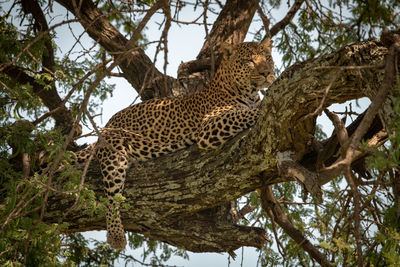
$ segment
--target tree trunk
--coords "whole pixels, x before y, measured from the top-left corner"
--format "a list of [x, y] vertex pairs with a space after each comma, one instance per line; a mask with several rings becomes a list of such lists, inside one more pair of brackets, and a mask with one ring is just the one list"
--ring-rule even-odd
[[[379, 41], [369, 41], [364, 43], [348, 46], [334, 53], [294, 65], [283, 73], [266, 93], [261, 106], [261, 114], [255, 126], [237, 136], [217, 150], [201, 151], [195, 146], [147, 162], [134, 162], [128, 172], [124, 195], [129, 208], [122, 209], [122, 220], [126, 230], [141, 233], [149, 237], [189, 250], [199, 252], [211, 251], [215, 252], [230, 251], [242, 246], [261, 247], [266, 239], [264, 229], [236, 225], [229, 211], [219, 206], [246, 194], [264, 185], [281, 182], [285, 179], [279, 176], [276, 157], [278, 152], [290, 150], [296, 152], [296, 159], [306, 161], [304, 155], [313, 150], [311, 146], [315, 124], [315, 117], [305, 118], [306, 115], [314, 112], [320, 104], [326, 87], [333, 81], [322, 107], [372, 95], [379, 88], [383, 70], [378, 68], [367, 68], [359, 70], [346, 70], [334, 80], [337, 70], [331, 68], [317, 69], [322, 66], [354, 66], [375, 65], [383, 62], [387, 50]], [[68, 231], [81, 231], [105, 229], [105, 219], [103, 215], [90, 215], [88, 209], [80, 208], [67, 216], [63, 221], [70, 224]], [[55, 222], [72, 204], [74, 200], [63, 195], [50, 198], [46, 221]], [[99, 196], [103, 196], [100, 170], [97, 163], [92, 163], [86, 177], [85, 184]]]

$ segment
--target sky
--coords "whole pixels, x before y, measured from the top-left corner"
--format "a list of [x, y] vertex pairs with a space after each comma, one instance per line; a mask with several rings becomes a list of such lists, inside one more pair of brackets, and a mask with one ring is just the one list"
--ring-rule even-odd
[[[179, 26], [173, 23], [168, 35], [168, 58], [169, 64], [167, 70], [168, 75], [175, 77], [180, 63], [195, 59], [202, 46], [205, 36], [204, 27], [199, 25], [185, 25]], [[96, 118], [96, 123], [101, 126], [105, 125], [112, 115], [130, 105], [137, 95], [136, 92], [127, 81], [122, 78], [111, 77], [106, 79], [107, 82], [116, 85], [113, 96], [106, 100], [102, 106], [102, 115]], [[190, 260], [188, 261], [178, 257], [174, 257], [165, 264], [172, 265], [192, 267], [215, 266], [228, 266], [228, 254], [206, 253], [189, 253]], [[55, 41], [59, 47], [58, 54], [62, 55], [71, 49], [75, 42], [67, 26], [57, 28], [57, 36]], [[146, 31], [146, 36], [149, 41], [159, 40], [161, 32], [156, 23], [161, 22], [162, 18], [160, 15], [155, 15], [148, 24]], [[244, 251], [243, 266], [256, 266], [258, 254], [254, 248], [245, 247]], [[180, 20], [185, 21], [191, 21], [200, 14], [201, 8], [195, 12], [190, 8], [187, 8], [181, 13]], [[288, 9], [286, 1], [282, 1], [282, 7], [276, 12], [272, 13], [273, 19], [272, 24], [280, 20], [286, 13]], [[319, 116], [318, 122], [329, 136], [333, 129], [331, 122], [324, 116]], [[93, 231], [85, 233], [85, 237], [101, 240], [106, 240], [106, 231]], [[54, 11], [61, 14], [49, 24], [52, 25], [65, 19], [65, 10], [54, 2]], [[353, 111], [362, 111], [368, 106], [369, 100], [363, 99], [358, 102], [360, 106], [355, 103], [353, 103]], [[229, 267], [241, 266], [242, 256], [241, 248], [235, 252], [238, 256], [235, 262], [231, 259]], [[280, 68], [282, 64], [281, 59], [282, 55], [273, 50], [273, 58], [277, 67]], [[86, 35], [82, 36], [82, 42], [88, 49], [92, 44], [93, 40]], [[83, 32], [83, 28], [76, 23], [71, 26], [78, 36]], [[152, 59], [154, 58], [155, 44], [146, 50], [146, 54]], [[80, 139], [78, 143], [91, 143], [97, 141], [95, 137]], [[251, 25], [250, 32], [254, 32], [261, 27], [261, 22], [256, 22]], [[156, 65], [161, 72], [163, 63], [163, 55], [162, 52], [157, 61]], [[344, 111], [344, 105], [337, 105], [330, 106], [330, 110], [340, 111]], [[142, 250], [132, 251], [133, 256], [140, 259]], [[210, 13], [208, 20], [212, 23], [216, 16]], [[245, 41], [252, 41], [251, 36], [247, 36]], [[123, 261], [118, 264], [124, 266]], [[83, 130], [87, 132], [88, 128]], [[140, 266], [138, 263], [134, 266]]]

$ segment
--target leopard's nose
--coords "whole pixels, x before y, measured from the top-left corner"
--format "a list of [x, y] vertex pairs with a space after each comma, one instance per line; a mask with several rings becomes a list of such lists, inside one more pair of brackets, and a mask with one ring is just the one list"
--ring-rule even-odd
[[275, 81], [276, 79], [276, 77], [273, 73], [269, 73], [269, 75], [265, 77], [268, 77], [271, 81]]

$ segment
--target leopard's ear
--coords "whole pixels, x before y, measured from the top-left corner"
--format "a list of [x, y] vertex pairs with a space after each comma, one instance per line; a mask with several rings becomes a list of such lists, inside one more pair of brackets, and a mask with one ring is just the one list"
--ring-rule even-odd
[[270, 38], [271, 37], [266, 37], [261, 43], [262, 47], [263, 46], [267, 53], [271, 53], [273, 42]]
[[224, 43], [221, 43], [220, 49], [223, 55], [224, 59], [230, 58], [229, 57], [233, 52], [233, 47], [234, 47], [233, 45], [226, 42], [222, 42]]

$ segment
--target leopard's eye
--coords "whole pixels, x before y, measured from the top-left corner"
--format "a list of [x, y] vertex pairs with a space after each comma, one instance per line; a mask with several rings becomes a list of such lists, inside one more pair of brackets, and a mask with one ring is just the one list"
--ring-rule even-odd
[[251, 58], [244, 59], [244, 62], [247, 63], [251, 63], [255, 64], [255, 62], [252, 58]]
[[248, 60], [247, 59], [245, 64], [251, 68], [254, 68], [256, 65], [255, 61], [251, 59]]

